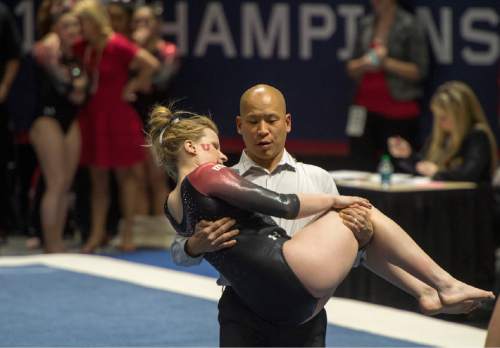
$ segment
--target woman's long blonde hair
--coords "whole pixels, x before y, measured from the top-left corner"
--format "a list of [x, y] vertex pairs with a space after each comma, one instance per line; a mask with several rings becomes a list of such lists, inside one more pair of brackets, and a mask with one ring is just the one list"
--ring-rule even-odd
[[108, 35], [112, 33], [112, 29], [109, 17], [106, 8], [102, 5], [100, 1], [96, 0], [82, 0], [77, 2], [74, 8], [74, 11], [77, 16], [83, 16], [91, 19], [99, 29], [102, 34]]
[[454, 119], [454, 127], [449, 137], [440, 126], [437, 117], [434, 117], [434, 122], [430, 144], [426, 155], [426, 159], [435, 163], [442, 169], [447, 168], [458, 153], [466, 136], [474, 129], [485, 132], [489, 140], [491, 149], [490, 153], [491, 159], [491, 173], [493, 174], [496, 168], [497, 145], [492, 131], [488, 123], [481, 105], [477, 97], [471, 88], [465, 83], [458, 81], [449, 81], [440, 86], [433, 96], [430, 103], [431, 109], [438, 108], [444, 111]]
[[218, 134], [218, 129], [214, 122], [207, 116], [189, 112], [177, 110], [172, 112], [171, 107], [161, 106], [155, 106], [150, 115], [148, 126], [148, 133], [149, 143], [152, 148], [158, 163], [166, 169], [167, 173], [173, 180], [177, 181], [177, 162], [179, 153], [183, 146], [186, 140], [197, 141], [204, 135], [204, 130], [208, 128]]

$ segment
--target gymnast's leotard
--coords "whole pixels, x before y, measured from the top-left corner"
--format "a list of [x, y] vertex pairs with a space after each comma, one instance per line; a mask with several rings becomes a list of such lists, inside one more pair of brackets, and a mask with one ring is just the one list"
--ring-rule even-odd
[[240, 230], [236, 245], [230, 248], [204, 254], [204, 258], [229, 280], [234, 290], [253, 311], [264, 319], [279, 325], [297, 325], [303, 322], [313, 314], [318, 301], [306, 289], [288, 265], [283, 255], [282, 246], [290, 238], [269, 216], [277, 216], [291, 219], [297, 216], [300, 206], [299, 198], [294, 194], [279, 194], [264, 188], [244, 179], [225, 166], [213, 164], [204, 164], [189, 174], [181, 184], [181, 194], [183, 205], [183, 219], [178, 224], [165, 206], [166, 215], [178, 233], [184, 236], [191, 236], [194, 232], [196, 224], [201, 220], [215, 220], [227, 216], [236, 219], [236, 228]]

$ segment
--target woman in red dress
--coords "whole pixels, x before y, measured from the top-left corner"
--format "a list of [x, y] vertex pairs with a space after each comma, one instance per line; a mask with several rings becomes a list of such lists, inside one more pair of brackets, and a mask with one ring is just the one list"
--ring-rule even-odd
[[[105, 234], [106, 218], [109, 207], [110, 196], [109, 191], [109, 176], [111, 169], [115, 172], [119, 191], [121, 212], [123, 220], [120, 229], [123, 250], [134, 250], [131, 229], [134, 212], [134, 206], [137, 184], [137, 179], [134, 175], [134, 168], [144, 162], [145, 156], [143, 145], [145, 141], [142, 132], [143, 125], [138, 115], [129, 103], [135, 100], [137, 91], [146, 91], [149, 87], [152, 73], [158, 66], [157, 60], [145, 50], [139, 48], [122, 36], [112, 31], [105, 8], [97, 0], [83, 0], [76, 5], [75, 11], [81, 23], [83, 40], [75, 45], [75, 53], [79, 57], [92, 80], [92, 96], [82, 111], [79, 118], [82, 134], [82, 148], [81, 163], [89, 167], [92, 187], [91, 192], [91, 225], [90, 236], [82, 251], [93, 252], [101, 243]], [[133, 79], [129, 79], [129, 72], [132, 68], [139, 73]]]

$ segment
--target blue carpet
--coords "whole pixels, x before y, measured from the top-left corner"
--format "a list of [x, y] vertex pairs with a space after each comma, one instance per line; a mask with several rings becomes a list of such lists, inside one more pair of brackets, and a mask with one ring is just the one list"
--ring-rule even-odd
[[0, 268], [0, 336], [1, 346], [196, 346], [216, 345], [218, 341], [218, 331], [216, 309], [214, 302], [134, 285], [128, 283], [35, 265], [24, 267], [12, 267]]
[[[0, 346], [207, 346], [216, 346], [218, 342], [217, 310], [216, 303], [192, 297], [135, 285], [129, 283], [36, 265], [20, 267], [0, 267]], [[327, 332], [327, 346], [379, 346], [406, 347], [417, 346], [413, 343], [332, 325], [329, 325]], [[134, 259], [134, 254], [139, 255], [142, 261], [156, 259], [151, 255], [145, 256], [149, 251], [119, 256], [123, 259]], [[207, 264], [196, 267], [199, 273], [211, 274], [211, 267]], [[157, 259], [160, 255], [163, 263], [165, 259], [165, 252], [154, 252]]]
[[[351, 346], [364, 347], [368, 346], [373, 347], [413, 347], [417, 345], [416, 343], [400, 340], [378, 335], [374, 335], [363, 331], [353, 330], [334, 325], [328, 325], [326, 341], [328, 346], [333, 346], [342, 347]], [[168, 250], [140, 250], [130, 253], [108, 254], [107, 256], [129, 261], [192, 273], [217, 278], [219, 273], [209, 264], [204, 259], [200, 265], [188, 267], [179, 266], [174, 263]]]

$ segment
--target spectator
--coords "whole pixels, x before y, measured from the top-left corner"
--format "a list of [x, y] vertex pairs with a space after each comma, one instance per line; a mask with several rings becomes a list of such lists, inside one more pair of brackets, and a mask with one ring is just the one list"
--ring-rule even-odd
[[87, 95], [88, 80], [72, 54], [72, 47], [81, 34], [78, 19], [69, 11], [69, 7], [60, 6], [62, 1], [54, 0], [45, 0], [40, 7], [38, 14], [38, 23], [44, 23], [40, 26], [41, 32], [42, 38], [34, 46], [33, 55], [37, 64], [37, 83], [39, 87], [38, 102], [36, 117], [30, 129], [30, 138], [36, 152], [46, 188], [41, 201], [40, 213], [45, 252], [61, 252], [65, 250], [63, 240], [63, 233], [69, 206], [69, 192], [78, 164], [80, 152], [80, 133], [76, 118], [78, 105], [82, 104], [85, 100]]
[[401, 137], [391, 137], [388, 142], [389, 149], [392, 156], [399, 159], [398, 163], [402, 169], [412, 173], [430, 177], [436, 180], [467, 181], [491, 183], [496, 166], [496, 160], [497, 148], [495, 139], [480, 103], [471, 88], [463, 82], [452, 81], [441, 85], [431, 99], [430, 107], [434, 115], [434, 123], [431, 136], [421, 154], [416, 154], [409, 143]]
[[[151, 75], [158, 65], [156, 59], [145, 50], [137, 47], [120, 34], [113, 32], [105, 8], [96, 0], [84, 0], [77, 3], [74, 10], [80, 20], [82, 27], [83, 40], [74, 46], [76, 54], [83, 62], [84, 66], [92, 80], [91, 97], [81, 114], [79, 119], [82, 133], [82, 163], [89, 166], [91, 179], [91, 227], [89, 239], [82, 248], [82, 252], [94, 252], [100, 245], [105, 235], [106, 218], [110, 202], [109, 174], [112, 169], [116, 173], [121, 211], [123, 219], [120, 229], [121, 239], [121, 248], [126, 251], [134, 250], [131, 230], [135, 207], [137, 180], [133, 170], [145, 159], [142, 130], [143, 126], [139, 117], [129, 102], [135, 101], [138, 90], [147, 90], [150, 85]], [[129, 80], [129, 71], [134, 66], [138, 75]]]
[[131, 33], [131, 27], [132, 17], [134, 10], [134, 0], [110, 0], [107, 4], [106, 8], [109, 15], [112, 30], [117, 33], [121, 34], [126, 37], [130, 39]]
[[6, 102], [13, 82], [17, 74], [19, 67], [21, 55], [21, 40], [18, 32], [16, 28], [15, 22], [6, 5], [0, 2], [0, 44], [2, 48], [0, 52], [0, 150], [0, 243], [5, 241], [9, 227], [9, 218], [11, 209], [11, 205], [9, 201], [11, 196], [8, 186], [8, 163], [11, 159], [13, 151], [13, 141], [10, 126], [10, 121], [8, 115]]
[[381, 152], [385, 152], [387, 138], [398, 133], [408, 139], [413, 146], [417, 145], [418, 127], [418, 117], [420, 113], [418, 99], [423, 93], [421, 83], [427, 73], [428, 59], [427, 47], [424, 34], [415, 17], [401, 8], [396, 0], [371, 0], [374, 13], [363, 18], [360, 23], [353, 58], [347, 62], [348, 74], [358, 82], [354, 103], [361, 107], [363, 117], [350, 139], [351, 152], [355, 163], [359, 163], [360, 169], [374, 170]]
[[[160, 63], [160, 67], [153, 78], [151, 90], [146, 93], [138, 93], [138, 100], [133, 104], [146, 125], [148, 114], [154, 105], [165, 101], [171, 96], [169, 88], [172, 80], [178, 70], [179, 63], [176, 45], [162, 39], [160, 35], [161, 16], [161, 8], [144, 5], [137, 8], [134, 13], [132, 24], [133, 31], [132, 38], [135, 43], [155, 56]], [[164, 201], [169, 191], [167, 184], [167, 178], [163, 169], [159, 167], [153, 157], [151, 152], [147, 152], [147, 161], [140, 167], [139, 176], [139, 189], [137, 214], [144, 216], [153, 213], [154, 221], [165, 222], [164, 211]]]

